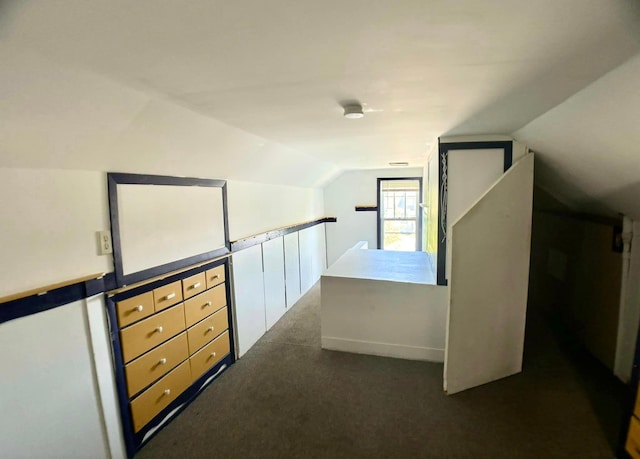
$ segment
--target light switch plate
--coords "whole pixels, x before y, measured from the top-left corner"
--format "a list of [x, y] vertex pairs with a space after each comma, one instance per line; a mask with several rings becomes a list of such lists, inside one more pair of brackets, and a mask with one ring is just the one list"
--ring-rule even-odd
[[110, 231], [100, 231], [96, 234], [98, 234], [99, 249], [99, 254], [101, 255], [112, 254], [112, 243]]

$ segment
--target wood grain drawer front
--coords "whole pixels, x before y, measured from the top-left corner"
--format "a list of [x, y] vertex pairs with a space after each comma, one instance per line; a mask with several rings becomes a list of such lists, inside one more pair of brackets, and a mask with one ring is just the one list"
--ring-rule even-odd
[[190, 366], [188, 361], [180, 365], [132, 401], [130, 405], [133, 419], [134, 429], [137, 432], [149, 422], [155, 416], [163, 409], [165, 408], [183, 392], [188, 388], [191, 383]]
[[125, 364], [147, 351], [185, 330], [184, 311], [184, 306], [181, 304], [167, 310], [152, 316], [121, 331], [121, 340], [123, 359]]
[[225, 280], [225, 267], [226, 266], [222, 265], [215, 268], [206, 271], [206, 278], [207, 288], [211, 288], [224, 282]]
[[146, 387], [153, 382], [167, 373], [189, 357], [187, 333], [183, 333], [161, 345], [144, 355], [126, 365], [125, 369], [128, 394], [130, 397]]
[[229, 333], [225, 332], [197, 353], [190, 357], [191, 370], [193, 382], [197, 379], [209, 369], [212, 367], [228, 354], [230, 353]]
[[185, 303], [185, 316], [187, 328], [198, 322], [212, 313], [227, 305], [226, 296], [225, 284], [222, 284], [195, 297], [188, 299]]
[[187, 334], [188, 338], [189, 352], [191, 355], [224, 331], [228, 329], [228, 323], [227, 308], [225, 307], [188, 329]]
[[122, 328], [146, 317], [154, 313], [154, 307], [153, 292], [147, 292], [145, 293], [116, 303], [116, 308], [119, 326]]
[[155, 310], [157, 312], [182, 301], [183, 299], [181, 281], [177, 281], [153, 290]]
[[200, 273], [182, 280], [183, 297], [186, 299], [194, 296], [206, 290], [206, 281], [205, 272]]
[[640, 423], [636, 417], [632, 416], [631, 419], [626, 443], [625, 448], [632, 458], [636, 459], [640, 459]]

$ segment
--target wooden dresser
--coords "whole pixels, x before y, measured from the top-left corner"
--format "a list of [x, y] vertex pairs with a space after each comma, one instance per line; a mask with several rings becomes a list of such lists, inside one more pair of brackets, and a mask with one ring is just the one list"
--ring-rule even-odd
[[225, 258], [131, 288], [119, 290], [108, 295], [107, 304], [120, 406], [127, 452], [130, 457], [163, 426], [182, 409], [207, 385], [235, 361], [231, 315], [228, 262]]

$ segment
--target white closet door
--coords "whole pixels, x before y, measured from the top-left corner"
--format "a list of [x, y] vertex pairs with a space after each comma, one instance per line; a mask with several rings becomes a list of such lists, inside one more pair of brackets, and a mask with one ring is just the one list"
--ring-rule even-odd
[[300, 281], [300, 268], [299, 255], [298, 232], [297, 232], [284, 235], [285, 266], [286, 286], [286, 304], [287, 308], [291, 308], [298, 300], [301, 296]]
[[278, 238], [262, 243], [264, 272], [264, 283], [266, 318], [266, 327], [268, 331], [282, 316], [286, 311], [285, 284], [285, 270], [284, 247], [283, 237]]
[[238, 352], [238, 357], [244, 355], [266, 331], [264, 283], [262, 259], [262, 245], [257, 245], [233, 254], [233, 270], [235, 297], [235, 310], [237, 330]]
[[529, 273], [534, 167], [534, 158], [531, 154], [518, 161], [482, 199], [453, 226], [452, 239], [453, 243], [444, 373], [444, 389], [451, 394], [518, 373], [522, 368]]
[[299, 232], [300, 255], [300, 274], [302, 294], [306, 293], [318, 280], [325, 268], [326, 261], [324, 225], [318, 225], [305, 229]]

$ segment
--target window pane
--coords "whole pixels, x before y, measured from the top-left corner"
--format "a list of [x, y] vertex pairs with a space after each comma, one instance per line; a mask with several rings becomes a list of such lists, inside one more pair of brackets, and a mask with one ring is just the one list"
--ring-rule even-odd
[[395, 218], [405, 218], [405, 207], [404, 209], [405, 201], [405, 193], [403, 192], [396, 192], [395, 195]]
[[408, 194], [407, 192], [406, 205], [406, 217], [409, 218], [415, 218], [416, 216], [417, 198], [417, 194], [414, 192], [409, 192]]

